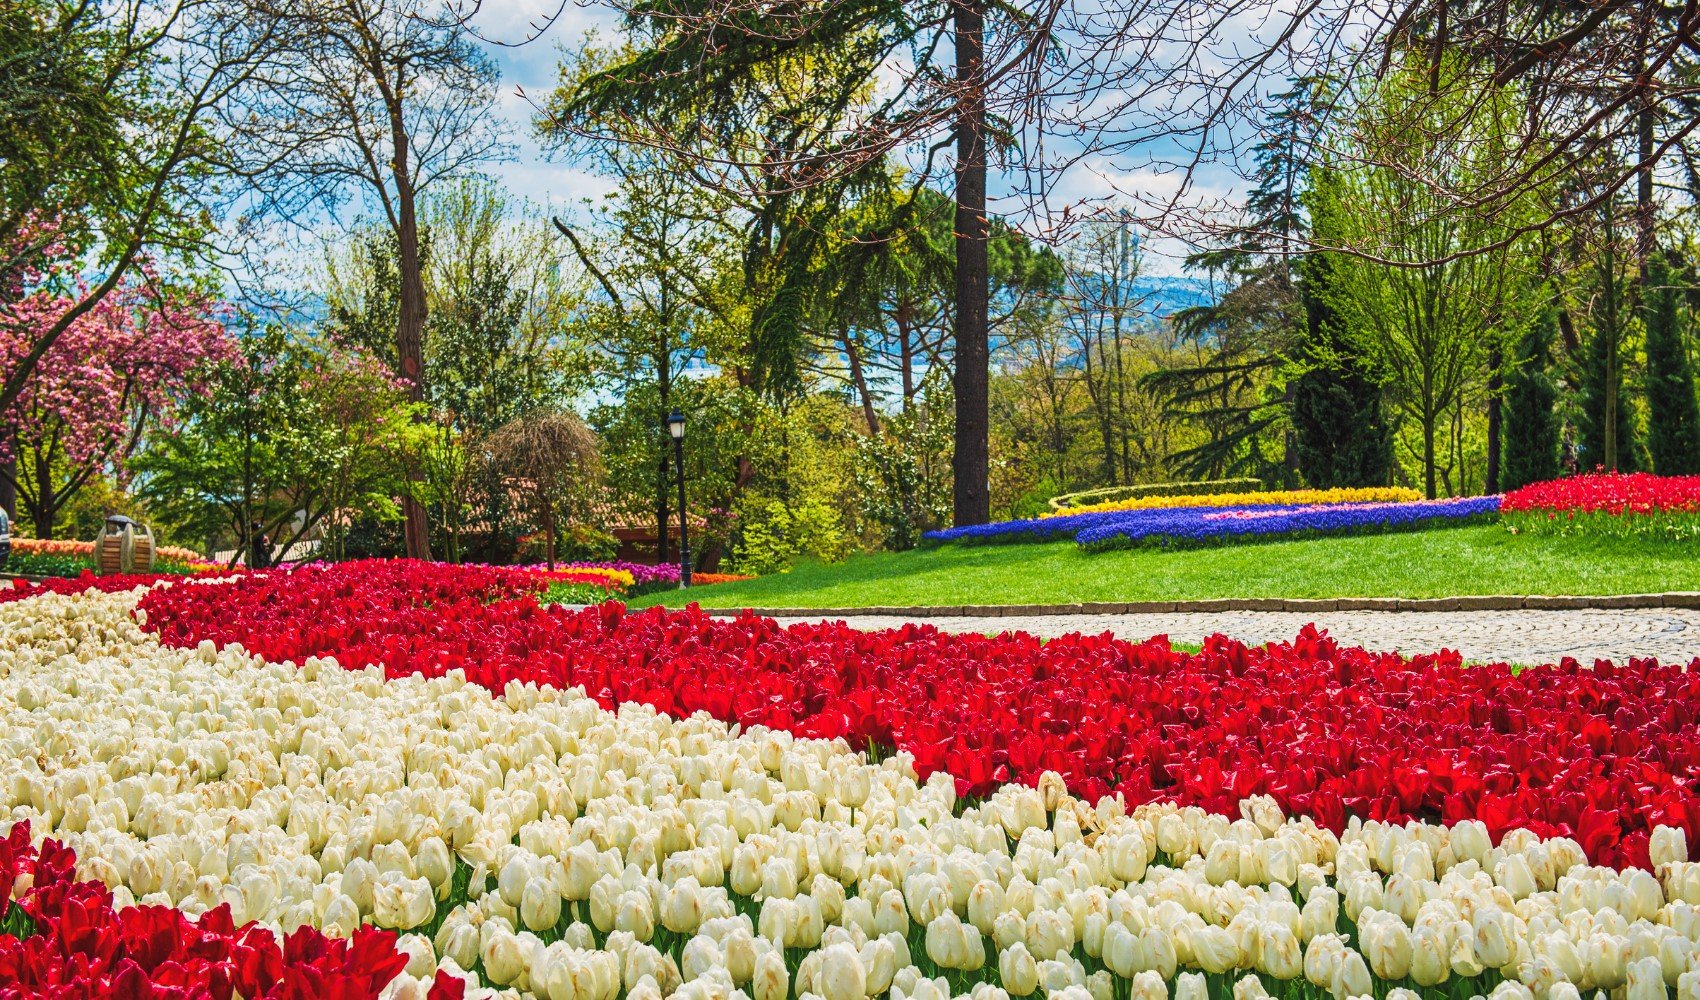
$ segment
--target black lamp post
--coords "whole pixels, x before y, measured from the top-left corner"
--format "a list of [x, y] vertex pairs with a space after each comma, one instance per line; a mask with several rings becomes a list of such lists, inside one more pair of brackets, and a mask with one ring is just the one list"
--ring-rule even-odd
[[683, 459], [683, 439], [685, 427], [685, 416], [675, 408], [667, 417], [665, 421], [668, 433], [673, 440], [675, 448], [675, 464], [678, 470], [678, 507], [680, 519], [679, 534], [680, 581], [681, 589], [690, 586], [691, 574], [686, 511], [685, 474]]

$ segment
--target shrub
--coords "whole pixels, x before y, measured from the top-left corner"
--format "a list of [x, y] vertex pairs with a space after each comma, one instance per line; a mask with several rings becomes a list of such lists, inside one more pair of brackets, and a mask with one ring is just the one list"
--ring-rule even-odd
[[1258, 491], [1264, 489], [1261, 479], [1249, 478], [1144, 484], [1108, 487], [1065, 494], [1051, 498], [1049, 506], [1054, 510], [1061, 510], [1123, 500], [1151, 497], [1185, 495], [1211, 495], [1215, 494]]
[[826, 562], [839, 561], [847, 555], [849, 546], [837, 512], [819, 500], [808, 500], [791, 506], [774, 500], [760, 506], [747, 518], [736, 554], [739, 569], [744, 572], [762, 575], [784, 572], [799, 558], [811, 558]]

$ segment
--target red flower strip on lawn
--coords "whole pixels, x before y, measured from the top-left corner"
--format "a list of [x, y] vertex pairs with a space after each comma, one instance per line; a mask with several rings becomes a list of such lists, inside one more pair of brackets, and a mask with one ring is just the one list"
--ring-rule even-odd
[[[11, 914], [6, 926], [18, 925], [13, 906], [27, 915], [34, 932], [22, 936], [0, 933], [0, 1000], [47, 998], [58, 1000], [143, 1000], [149, 998], [228, 1000], [370, 1000], [405, 967], [408, 960], [395, 949], [396, 933], [362, 926], [349, 941], [327, 938], [311, 927], [301, 927], [280, 942], [271, 931], [253, 924], [237, 929], [224, 905], [191, 921], [175, 908], [146, 905], [114, 910], [112, 894], [101, 881], [77, 881], [74, 854], [52, 839], [33, 849], [27, 822], [20, 822], [0, 844], [0, 884], [10, 888], [24, 875], [28, 888], [16, 902], [0, 891], [0, 916]], [[430, 991], [431, 1000], [460, 1000], [465, 983], [440, 975]]]
[[1700, 476], [1660, 476], [1644, 473], [1623, 474], [1602, 472], [1531, 484], [1505, 494], [1500, 509], [1506, 512], [1528, 511], [1625, 514], [1700, 513]]
[[1196, 655], [1174, 652], [1164, 643], [1075, 635], [1046, 642], [1018, 633], [992, 637], [944, 634], [927, 625], [865, 633], [840, 624], [780, 626], [764, 618], [713, 619], [698, 610], [625, 613], [617, 603], [572, 613], [525, 597], [491, 603], [465, 596], [455, 567], [394, 562], [351, 564], [315, 572], [155, 590], [141, 602], [149, 623], [169, 645], [233, 642], [275, 661], [333, 654], [348, 667], [380, 663], [390, 676], [464, 669], [470, 680], [497, 691], [511, 681], [583, 687], [606, 707], [632, 700], [678, 715], [700, 710], [726, 720], [907, 749], [923, 774], [946, 769], [969, 794], [1055, 769], [1085, 797], [1118, 790], [1132, 804], [1164, 798], [1236, 816], [1240, 799], [1263, 793], [1338, 830], [1349, 815], [1378, 819], [1483, 820], [1495, 836], [1516, 827], [1576, 838], [1597, 863], [1645, 866], [1651, 826], [1678, 825], [1700, 843], [1700, 660], [1688, 671], [1641, 659], [1586, 668], [1572, 661], [1516, 674], [1504, 665], [1464, 667], [1454, 652], [1408, 659], [1343, 647], [1308, 628], [1291, 643], [1254, 648], [1216, 636]]

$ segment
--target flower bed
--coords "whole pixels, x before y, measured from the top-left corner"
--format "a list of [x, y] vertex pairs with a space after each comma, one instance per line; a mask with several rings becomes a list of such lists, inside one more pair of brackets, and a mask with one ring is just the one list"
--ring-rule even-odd
[[272, 661], [331, 654], [348, 665], [380, 664], [390, 678], [462, 670], [468, 679], [498, 692], [514, 682], [583, 688], [605, 708], [636, 701], [676, 715], [705, 710], [718, 719], [907, 750], [923, 776], [948, 771], [962, 793], [984, 795], [1006, 781], [1032, 782], [1052, 770], [1088, 800], [1113, 791], [1131, 803], [1172, 801], [1230, 815], [1248, 795], [1270, 795], [1282, 807], [1340, 831], [1348, 818], [1482, 820], [1495, 837], [1516, 828], [1579, 839], [1592, 859], [1618, 865], [1646, 863], [1649, 830], [1659, 822], [1684, 827], [1700, 839], [1700, 751], [1691, 721], [1700, 715], [1700, 674], [1643, 661], [1591, 669], [1572, 662], [1519, 674], [1504, 666], [1462, 668], [1456, 654], [1407, 658], [1344, 648], [1310, 631], [1290, 643], [1255, 649], [1217, 637], [1196, 655], [1106, 637], [955, 636], [922, 626], [866, 633], [838, 624], [779, 626], [769, 618], [714, 619], [695, 609], [627, 614], [615, 604], [575, 613], [531, 601], [459, 597], [454, 567], [391, 561], [329, 569], [306, 581], [256, 575], [224, 586], [155, 589], [139, 605], [150, 628], [172, 646], [237, 643]]
[[[108, 885], [117, 915], [172, 905], [194, 933], [278, 926], [292, 942], [305, 926], [342, 938], [369, 924], [405, 932], [366, 972], [395, 972], [385, 997], [408, 1000], [476, 978], [519, 998], [829, 1000], [1049, 997], [1077, 1000], [1360, 996], [1575, 1000], [1583, 990], [1621, 991], [1628, 1000], [1700, 993], [1700, 865], [1687, 861], [1687, 833], [1665, 825], [1645, 834], [1648, 870], [1591, 867], [1576, 839], [1518, 829], [1498, 836], [1483, 822], [1346, 823], [1335, 832], [1254, 795], [1221, 812], [1073, 796], [1054, 773], [965, 802], [945, 773], [919, 781], [908, 753], [873, 761], [838, 742], [623, 705], [615, 713], [574, 691], [509, 682], [497, 693], [455, 674], [392, 676], [312, 656], [284, 664], [229, 646], [163, 647], [129, 617], [135, 594], [82, 594], [0, 606], [8, 668], [0, 677], [0, 745], [35, 749], [0, 755], [0, 806], [75, 851], [79, 878]], [[1199, 657], [1175, 659], [1158, 644], [968, 638], [977, 653], [1005, 651], [1041, 671], [1101, 651], [1096, 673], [1125, 679], [1132, 661], [1166, 664], [1162, 687], [1179, 695], [1247, 677], [1207, 712], [1179, 714], [1151, 735], [1184, 742], [1185, 730], [1220, 730], [1218, 779], [1239, 781], [1233, 743], [1304, 743], [1319, 769], [1410, 732], [1420, 768], [1368, 774], [1392, 800], [1435, 778], [1452, 785], [1613, 776], [1658, 785], [1656, 758], [1692, 766], [1693, 748], [1652, 734], [1693, 725], [1680, 671], [1639, 666], [1527, 671], [1537, 682], [1440, 658], [1414, 666], [1307, 638], [1273, 653], [1215, 641]], [[281, 622], [253, 612], [265, 600], [342, 619], [357, 600], [390, 598], [325, 576], [305, 605], [257, 575], [232, 584], [178, 585], [151, 593], [148, 621], [165, 625], [185, 594], [229, 611], [219, 594], [241, 593], [250, 625]], [[1464, 723], [1452, 742], [1424, 745], [1424, 726], [1402, 719], [1411, 705], [1436, 705], [1424, 682], [1483, 674], [1488, 682], [1446, 709]], [[807, 672], [835, 651], [823, 643], [782, 652], [773, 625], [730, 622], [753, 666]], [[937, 633], [911, 628], [888, 661], [840, 648], [837, 667], [891, 674], [926, 670]], [[1303, 704], [1328, 706], [1294, 720], [1267, 683], [1274, 660], [1310, 663]], [[614, 608], [553, 615], [522, 599], [461, 606], [615, 628]], [[670, 627], [682, 648], [722, 639], [701, 615], [647, 613], [633, 620]], [[1022, 702], [1048, 740], [1076, 728], [1055, 697]], [[529, 636], [484, 620], [487, 655], [522, 650]], [[1506, 756], [1444, 767], [1466, 739], [1483, 739]], [[633, 671], [675, 646], [610, 648]], [[478, 590], [413, 574], [410, 581], [444, 595]], [[992, 680], [1011, 661], [991, 658], [973, 680]], [[1581, 756], [1552, 755], [1553, 740], [1574, 740]], [[1340, 729], [1329, 713], [1364, 708]], [[426, 614], [420, 632], [448, 624]], [[1573, 714], [1551, 721], [1550, 702]]]
[[1116, 511], [1173, 508], [1208, 508], [1353, 504], [1358, 503], [1394, 503], [1420, 500], [1422, 496], [1414, 490], [1402, 487], [1310, 489], [1281, 491], [1256, 491], [1207, 494], [1157, 495], [1113, 500], [1044, 513], [1041, 518]]
[[[193, 920], [169, 905], [136, 906], [128, 886], [119, 887], [126, 898], [121, 909], [105, 882], [77, 878], [75, 854], [53, 839], [33, 846], [30, 820], [15, 823], [0, 844], [0, 884], [20, 890], [0, 894], [0, 996], [103, 1000], [108, 998], [241, 996], [253, 1000], [308, 1000], [319, 997], [374, 998], [408, 966], [408, 956], [396, 952], [394, 932], [361, 926], [346, 940], [329, 938], [306, 924], [282, 939], [254, 922], [237, 929], [226, 903]], [[427, 1000], [458, 1000], [464, 993], [465, 982], [445, 976], [433, 983]]]
[[1244, 493], [1263, 489], [1262, 480], [1246, 477], [1234, 479], [1151, 483], [1097, 488], [1060, 495], [1049, 499], [1049, 507], [1054, 511], [1065, 511], [1069, 508], [1140, 497], [1187, 495], [1212, 495], [1234, 492]]
[[[94, 569], [94, 543], [90, 541], [62, 540], [45, 540], [14, 536], [6, 566], [7, 572], [47, 577], [54, 576], [75, 577]], [[224, 568], [208, 561], [195, 550], [174, 546], [160, 546], [156, 551], [156, 570], [180, 575], [215, 571]]]
[[[677, 564], [650, 565], [619, 561], [558, 563], [552, 572], [537, 563], [525, 568], [553, 574], [560, 579], [562, 575], [601, 576], [615, 584], [610, 589], [613, 596], [630, 597], [679, 587], [680, 571]], [[547, 598], [551, 603], [593, 603], [598, 596], [583, 587], [561, 587], [552, 591]], [[692, 586], [699, 586], [753, 579], [748, 575], [692, 572]], [[588, 579], [572, 580], [566, 579], [566, 583], [588, 583]]]
[[1230, 543], [1258, 538], [1284, 538], [1406, 530], [1471, 523], [1491, 516], [1498, 510], [1499, 496], [1489, 496], [1400, 503], [1356, 503], [1304, 506], [1264, 504], [1242, 506], [1228, 510], [1219, 507], [1125, 510], [1055, 516], [946, 529], [925, 534], [933, 542], [1021, 542], [1070, 538], [1089, 550], [1142, 546], [1171, 548]]
[[78, 594], [92, 590], [98, 592], [117, 592], [152, 586], [160, 581], [178, 578], [169, 574], [132, 574], [96, 575], [90, 570], [84, 570], [77, 576], [49, 577], [38, 582], [15, 578], [10, 589], [0, 589], [0, 603], [8, 603], [45, 594]]
[[1657, 476], [1649, 474], [1594, 473], [1528, 485], [1505, 495], [1502, 509], [1507, 526], [1521, 533], [1598, 535], [1613, 537], [1659, 537], [1677, 540], [1700, 539], [1700, 476]]

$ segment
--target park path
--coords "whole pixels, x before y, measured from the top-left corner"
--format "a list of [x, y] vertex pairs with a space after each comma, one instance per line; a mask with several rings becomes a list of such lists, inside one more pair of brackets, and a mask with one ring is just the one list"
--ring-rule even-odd
[[[1346, 611], [1278, 612], [1256, 611], [1110, 614], [1067, 614], [1015, 617], [825, 616], [864, 629], [892, 627], [907, 621], [931, 623], [946, 631], [992, 633], [1017, 630], [1049, 638], [1077, 631], [1094, 634], [1108, 631], [1135, 641], [1166, 633], [1172, 641], [1194, 644], [1216, 632], [1253, 644], [1290, 639], [1307, 623], [1314, 622], [1345, 644], [1413, 654], [1453, 648], [1470, 661], [1500, 661], [1528, 665], [1554, 662], [1567, 655], [1581, 661], [1656, 656], [1661, 662], [1687, 662], [1700, 656], [1700, 610], [1668, 608], [1492, 611]], [[777, 620], [785, 624], [822, 618], [782, 617]]]

